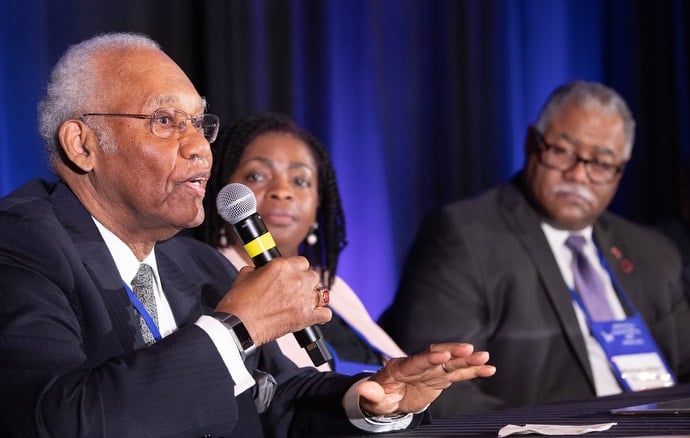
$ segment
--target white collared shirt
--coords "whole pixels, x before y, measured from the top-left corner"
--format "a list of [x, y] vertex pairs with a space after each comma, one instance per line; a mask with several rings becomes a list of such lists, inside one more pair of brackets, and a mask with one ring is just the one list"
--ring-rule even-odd
[[[154, 274], [154, 285], [158, 319], [158, 328], [162, 338], [174, 332], [177, 327], [170, 305], [164, 293], [158, 272], [155, 254], [155, 247], [140, 263], [128, 246], [113, 233], [103, 226], [99, 221], [92, 217], [115, 263], [122, 280], [130, 286], [141, 263], [146, 263], [150, 265]], [[224, 325], [213, 317], [202, 315], [195, 324], [204, 330], [209, 336], [218, 350], [235, 384], [234, 392], [237, 396], [254, 385], [255, 381], [248, 371], [234, 342]]]
[[145, 263], [152, 267], [154, 275], [154, 291], [158, 321], [158, 329], [162, 337], [164, 337], [175, 331], [177, 327], [170, 305], [163, 291], [157, 267], [155, 252], [155, 248], [148, 254], [144, 260], [140, 262], [133, 253], [131, 249], [120, 239], [94, 218], [93, 219], [113, 258], [119, 273], [124, 282], [131, 286], [131, 283], [137, 272], [141, 263]]
[[[554, 255], [565, 283], [570, 289], [574, 291], [574, 276], [572, 268], [573, 252], [565, 246], [565, 241], [570, 234], [579, 234], [586, 238], [583, 247], [583, 252], [599, 275], [605, 285], [606, 297], [615, 319], [623, 319], [627, 316], [615, 291], [609, 274], [601, 264], [596, 248], [593, 242], [591, 226], [577, 232], [566, 231], [557, 229], [545, 223], [541, 223], [542, 229]], [[574, 299], [573, 304], [580, 328], [584, 337], [594, 380], [597, 396], [601, 396], [621, 393], [622, 390], [610, 366], [608, 358], [596, 338], [591, 335], [584, 312]]]

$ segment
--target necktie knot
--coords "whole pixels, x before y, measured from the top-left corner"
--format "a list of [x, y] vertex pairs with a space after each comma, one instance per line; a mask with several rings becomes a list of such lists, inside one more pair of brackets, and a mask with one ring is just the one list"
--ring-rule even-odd
[[585, 241], [584, 236], [578, 235], [570, 235], [566, 240], [565, 245], [572, 251], [573, 255], [572, 267], [575, 287], [593, 321], [609, 320], [613, 319], [613, 314], [607, 300], [606, 295], [605, 286], [600, 276], [583, 252], [583, 248]]
[[131, 283], [133, 290], [140, 289], [150, 288], [151, 290], [153, 287], [153, 272], [152, 267], [145, 263], [141, 263], [137, 272]]
[[579, 235], [571, 234], [566, 240], [565, 244], [570, 250], [574, 252], [581, 253], [585, 242], [584, 236]]

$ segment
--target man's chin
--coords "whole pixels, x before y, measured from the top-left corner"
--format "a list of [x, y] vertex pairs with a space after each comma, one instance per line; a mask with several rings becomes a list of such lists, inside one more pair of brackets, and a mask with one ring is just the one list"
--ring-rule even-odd
[[561, 216], [554, 218], [550, 220], [551, 225], [558, 229], [570, 231], [578, 231], [583, 229], [592, 224], [592, 222], [589, 218], [589, 216], [577, 215], [570, 215], [566, 216]]
[[177, 232], [188, 229], [195, 228], [199, 226], [203, 223], [204, 217], [205, 217], [203, 211], [201, 213], [190, 219], [186, 220], [181, 220], [175, 223], [175, 227]]

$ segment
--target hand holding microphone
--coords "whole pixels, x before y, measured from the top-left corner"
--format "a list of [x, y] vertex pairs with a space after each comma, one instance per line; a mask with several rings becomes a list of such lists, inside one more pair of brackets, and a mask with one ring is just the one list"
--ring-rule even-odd
[[[256, 210], [256, 200], [252, 190], [242, 184], [232, 183], [224, 187], [219, 193], [216, 200], [218, 213], [223, 219], [232, 225], [238, 237], [257, 268], [261, 267], [281, 256], [272, 237]], [[294, 333], [299, 345], [306, 350], [314, 365], [318, 366], [332, 359], [330, 352], [327, 348], [320, 328], [316, 325], [307, 327]], [[328, 302], [328, 291], [321, 288], [315, 288], [315, 307], [324, 307]]]

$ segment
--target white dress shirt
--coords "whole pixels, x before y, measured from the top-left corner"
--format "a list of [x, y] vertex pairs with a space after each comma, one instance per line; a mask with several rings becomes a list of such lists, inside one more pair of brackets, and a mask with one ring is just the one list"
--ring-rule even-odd
[[[124, 282], [130, 285], [139, 267], [140, 263], [146, 263], [150, 265], [154, 274], [154, 285], [158, 319], [158, 328], [162, 338], [175, 331], [177, 327], [170, 305], [164, 293], [158, 272], [155, 254], [155, 248], [140, 262], [126, 244], [94, 218], [93, 219], [113, 258], [119, 273]], [[229, 332], [221, 322], [212, 317], [203, 314], [195, 324], [203, 329], [211, 338], [219, 352], [235, 384], [234, 393], [238, 395], [255, 385], [255, 381], [245, 366], [240, 354]]]

